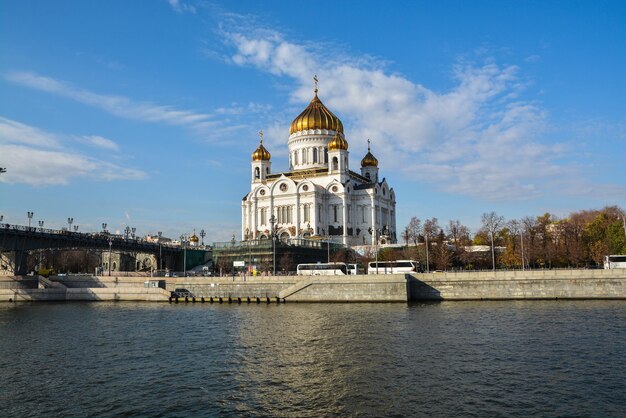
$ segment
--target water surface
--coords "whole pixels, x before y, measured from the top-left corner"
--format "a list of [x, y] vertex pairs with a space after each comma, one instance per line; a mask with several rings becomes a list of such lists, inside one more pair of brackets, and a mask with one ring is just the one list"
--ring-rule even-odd
[[453, 302], [410, 304], [328, 304], [240, 305], [117, 303], [49, 303], [0, 305], [0, 403], [3, 416], [353, 416], [439, 416], [462, 415], [623, 416], [626, 410], [626, 303], [619, 301], [509, 301], [505, 302]]

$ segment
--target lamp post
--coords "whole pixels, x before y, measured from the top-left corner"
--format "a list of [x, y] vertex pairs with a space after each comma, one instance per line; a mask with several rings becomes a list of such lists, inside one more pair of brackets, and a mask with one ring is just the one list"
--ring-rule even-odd
[[107, 223], [102, 223], [102, 232], [105, 233], [106, 233]]
[[520, 240], [520, 244], [522, 244], [522, 270], [523, 272], [526, 268], [524, 266], [524, 231], [521, 227], [520, 230], [519, 234]]
[[32, 211], [28, 211], [27, 213], [28, 221], [28, 226], [30, 230], [31, 225], [31, 221], [33, 217], [34, 213]]
[[78, 225], [74, 225], [74, 232], [78, 232], [79, 228], [79, 226]]
[[126, 226], [124, 230], [125, 234], [125, 238], [127, 241], [130, 234], [130, 227], [128, 226]]
[[43, 230], [44, 222], [45, 221], [41, 220], [39, 221], [38, 222], [39, 226], [41, 230]]
[[204, 229], [201, 229], [200, 233], [201, 241], [201, 246], [205, 247], [204, 246], [204, 240], [203, 242], [205, 235], [206, 237], [206, 233]]
[[131, 228], [132, 235], [132, 239], [135, 239], [135, 236], [136, 228], [134, 227]]
[[494, 243], [493, 231], [488, 231], [490, 232], [491, 244], [492, 262], [492, 268], [495, 273], [495, 258]]
[[74, 220], [73, 218], [68, 217], [67, 221], [68, 223], [68, 232], [71, 232], [72, 228], [72, 224]]
[[183, 246], [184, 255], [183, 264], [183, 276], [186, 277], [186, 238], [184, 234], [180, 236], [181, 245]]
[[275, 247], [275, 236], [274, 225], [276, 222], [276, 218], [272, 213], [272, 215], [269, 220], [271, 227], [271, 232], [270, 230], [272, 242], [273, 260], [273, 275], [275, 276], [276, 272]]
[[157, 234], [158, 234], [159, 250], [159, 270], [162, 270], [162, 245], [161, 241], [162, 233], [160, 230]]
[[375, 228], [369, 226], [368, 231], [372, 236], [372, 240], [374, 241], [375, 249], [375, 257], [376, 273], [378, 273], [378, 240], [379, 230]]
[[109, 278], [111, 275], [111, 260], [112, 248], [112, 244], [113, 240], [112, 237], [109, 237], [109, 242], [108, 240], [109, 245], [109, 249], [108, 266], [108, 272]]

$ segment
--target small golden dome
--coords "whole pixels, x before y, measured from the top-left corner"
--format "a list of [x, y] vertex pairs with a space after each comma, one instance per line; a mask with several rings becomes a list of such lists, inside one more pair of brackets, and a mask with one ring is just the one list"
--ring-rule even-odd
[[336, 150], [348, 150], [348, 143], [346, 139], [339, 133], [336, 133], [332, 140], [328, 143], [328, 149], [329, 151]]
[[339, 118], [330, 111], [326, 107], [317, 96], [317, 76], [314, 77], [315, 83], [315, 96], [305, 110], [297, 117], [293, 121], [290, 128], [290, 134], [306, 130], [319, 129], [332, 130], [338, 132], [343, 133], [343, 125]]
[[377, 167], [378, 165], [378, 161], [373, 155], [371, 152], [370, 147], [370, 141], [368, 138], [368, 151], [364, 158], [361, 161], [361, 167]]
[[252, 161], [269, 161], [271, 157], [271, 155], [268, 150], [264, 147], [261, 140], [258, 147], [252, 154]]
[[189, 239], [190, 242], [196, 243], [200, 240], [199, 239], [194, 233]]

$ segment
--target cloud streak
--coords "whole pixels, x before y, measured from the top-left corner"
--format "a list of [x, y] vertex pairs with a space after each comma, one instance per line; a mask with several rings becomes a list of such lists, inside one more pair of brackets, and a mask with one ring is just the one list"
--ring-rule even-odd
[[[575, 167], [558, 161], [569, 152], [564, 145], [543, 140], [549, 124], [547, 112], [537, 103], [521, 99], [526, 86], [516, 65], [499, 65], [493, 60], [487, 59], [481, 63], [459, 62], [452, 70], [452, 87], [444, 92], [434, 91], [403, 76], [387, 72], [383, 61], [324, 52], [334, 48], [321, 48], [288, 40], [281, 33], [252, 24], [245, 18], [229, 14], [219, 33], [231, 48], [230, 61], [234, 65], [252, 67], [277, 76], [295, 81], [296, 88], [290, 99], [295, 103], [307, 103], [312, 97], [312, 74], [318, 74], [320, 80], [320, 97], [328, 107], [342, 118], [352, 153], [364, 151], [367, 137], [373, 139], [373, 152], [380, 158], [382, 171], [397, 170], [418, 182], [430, 183], [445, 191], [495, 200], [528, 199], [552, 193], [556, 189], [564, 191], [563, 183], [582, 181]], [[283, 138], [287, 131], [279, 133]]]
[[31, 72], [12, 72], [5, 75], [5, 79], [16, 84], [67, 98], [83, 104], [101, 109], [116, 116], [141, 121], [165, 123], [171, 125], [197, 129], [204, 129], [212, 126], [216, 123], [210, 114], [178, 109], [172, 106], [155, 104], [148, 102], [138, 102], [123, 96], [99, 94], [83, 89], [77, 88], [65, 82]]
[[109, 150], [115, 151], [119, 148], [116, 143], [109, 139], [98, 136], [90, 136], [78, 137], [57, 135], [10, 119], [0, 117], [0, 152], [2, 166], [7, 168], [7, 172], [0, 176], [0, 182], [29, 184], [35, 186], [66, 185], [70, 183], [72, 179], [84, 177], [105, 181], [118, 180], [140, 180], [147, 177], [146, 173], [137, 169], [124, 167], [72, 150], [71, 143], [75, 140]]

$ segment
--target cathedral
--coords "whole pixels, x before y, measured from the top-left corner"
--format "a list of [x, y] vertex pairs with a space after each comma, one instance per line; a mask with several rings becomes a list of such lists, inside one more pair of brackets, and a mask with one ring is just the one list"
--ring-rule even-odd
[[396, 243], [396, 207], [395, 192], [379, 174], [378, 161], [371, 152], [369, 139], [367, 153], [360, 162], [360, 173], [350, 170], [348, 144], [341, 120], [330, 111], [318, 97], [317, 79], [315, 78], [314, 98], [302, 113], [292, 121], [288, 140], [289, 158], [289, 171], [276, 173], [272, 172], [271, 154], [263, 144], [263, 134], [261, 130], [259, 147], [252, 153], [251, 174], [251, 191], [242, 199], [242, 240], [270, 239], [273, 230], [280, 241], [287, 242], [295, 238], [331, 240], [349, 246]]

